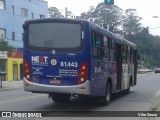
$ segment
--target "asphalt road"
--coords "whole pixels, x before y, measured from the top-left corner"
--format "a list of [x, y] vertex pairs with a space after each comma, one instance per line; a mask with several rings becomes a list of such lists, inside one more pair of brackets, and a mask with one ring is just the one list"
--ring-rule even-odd
[[[72, 98], [70, 103], [59, 104], [55, 104], [51, 99], [48, 99], [48, 95], [44, 94], [37, 94], [23, 91], [23, 89], [19, 89], [6, 91], [1, 91], [0, 94], [0, 111], [142, 111], [151, 110], [151, 107], [155, 97], [155, 95], [160, 89], [160, 74], [141, 74], [143, 75], [138, 75], [138, 81], [137, 86], [133, 87], [131, 90], [130, 94], [124, 95], [126, 94], [118, 94], [114, 95], [112, 101], [110, 105], [105, 107], [98, 104], [97, 100], [93, 98], [86, 99], [82, 98]], [[99, 118], [90, 116], [86, 118], [87, 117], [75, 117], [77, 118], [71, 117], [65, 117], [61, 116], [63, 117], [45, 118], [41, 118], [41, 120], [46, 119], [55, 119], [72, 120], [86, 119], [88, 120], [93, 119], [97, 120]], [[123, 118], [111, 117], [107, 117], [107, 120], [136, 120], [134, 119], [142, 120], [146, 120], [143, 118], [126, 118], [128, 117]], [[101, 118], [99, 119], [104, 119], [106, 120], [106, 117], [99, 117]], [[50, 114], [52, 113], [48, 113], [48, 115]], [[27, 120], [30, 118], [26, 118]]]

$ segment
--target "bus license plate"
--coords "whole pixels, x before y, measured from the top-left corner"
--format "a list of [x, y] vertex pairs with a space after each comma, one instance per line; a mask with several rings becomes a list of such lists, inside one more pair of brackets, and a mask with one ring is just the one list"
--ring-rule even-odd
[[59, 80], [50, 80], [50, 83], [53, 84], [61, 84], [61, 81]]

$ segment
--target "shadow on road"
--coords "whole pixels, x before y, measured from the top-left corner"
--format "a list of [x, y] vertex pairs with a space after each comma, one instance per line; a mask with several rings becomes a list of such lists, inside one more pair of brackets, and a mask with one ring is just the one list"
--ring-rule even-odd
[[[72, 97], [70, 101], [71, 102], [65, 103], [54, 103], [51, 99], [51, 103], [50, 103], [47, 105], [39, 107], [38, 110], [55, 111], [95, 111], [99, 110], [103, 107], [106, 107], [106, 111], [110, 109], [107, 109], [107, 106], [101, 106], [103, 105], [99, 102], [99, 98], [95, 97]], [[119, 93], [113, 94], [112, 96], [112, 100], [110, 104], [111, 104], [115, 101], [116, 101], [121, 98], [129, 94], [125, 94], [121, 92]], [[129, 93], [132, 94], [132, 92]]]

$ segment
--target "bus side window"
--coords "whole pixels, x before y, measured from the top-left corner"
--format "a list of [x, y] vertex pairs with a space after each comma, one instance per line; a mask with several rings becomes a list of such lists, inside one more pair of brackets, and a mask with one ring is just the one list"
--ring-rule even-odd
[[115, 40], [114, 39], [110, 40], [112, 41], [111, 44], [110, 55], [110, 59], [111, 61], [115, 61], [115, 55], [116, 57], [115, 52], [115, 45], [116, 47]]
[[108, 38], [105, 36], [103, 36], [103, 52], [102, 50], [103, 54], [103, 58], [108, 61], [109, 59], [109, 55], [108, 42]]
[[111, 47], [112, 39], [108, 37], [108, 58], [109, 62], [111, 58]]
[[97, 47], [93, 46], [92, 49], [93, 57], [97, 59], [101, 59], [101, 49]]
[[108, 47], [108, 38], [105, 36], [103, 36], [104, 43], [104, 47]]
[[133, 49], [134, 48], [130, 47], [130, 62], [132, 65], [133, 61]]
[[103, 37], [102, 35], [92, 31], [92, 51], [93, 57], [97, 59], [101, 59], [102, 57], [102, 49], [101, 51]]
[[129, 65], [131, 63], [130, 58], [130, 46], [128, 46], [127, 49], [128, 49], [127, 56], [127, 61]]
[[125, 53], [126, 57], [125, 56], [126, 59], [126, 63], [128, 63], [128, 45], [124, 46], [126, 47], [126, 55]]
[[92, 32], [92, 45], [96, 46], [100, 46], [101, 44], [101, 39], [100, 35], [94, 32]]
[[122, 52], [124, 53], [122, 53], [123, 59], [123, 63], [126, 63], [126, 46], [127, 45], [123, 44], [123, 48]]
[[109, 61], [115, 61], [115, 55], [116, 57], [115, 52], [115, 48], [116, 44], [115, 43], [115, 39], [112, 39], [108, 37], [108, 42], [109, 56]]

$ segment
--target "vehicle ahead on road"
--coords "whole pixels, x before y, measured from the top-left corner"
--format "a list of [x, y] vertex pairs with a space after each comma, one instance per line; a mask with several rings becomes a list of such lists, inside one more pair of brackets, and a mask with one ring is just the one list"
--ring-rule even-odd
[[111, 98], [111, 94], [121, 91], [130, 92], [130, 86], [136, 85], [137, 67], [137, 52], [136, 45], [94, 24], [88, 21], [83, 20], [69, 19], [60, 19], [50, 18], [48, 19], [30, 20], [25, 22], [24, 27], [24, 91], [30, 91], [34, 93], [48, 93], [51, 98], [56, 102], [60, 102], [69, 101], [71, 95], [78, 95], [95, 96], [99, 97], [101, 101], [104, 105], [109, 105]]
[[160, 73], [160, 68], [157, 68], [153, 71], [156, 73]]

